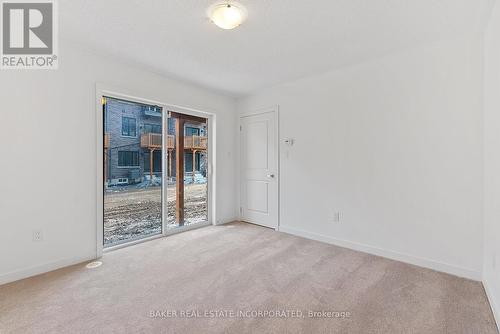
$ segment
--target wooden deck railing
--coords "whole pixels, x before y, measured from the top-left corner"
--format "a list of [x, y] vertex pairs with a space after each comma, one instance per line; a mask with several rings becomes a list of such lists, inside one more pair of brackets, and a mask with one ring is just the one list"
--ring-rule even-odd
[[[207, 150], [207, 137], [203, 136], [185, 136], [184, 141], [184, 149], [203, 150]], [[141, 147], [150, 148], [161, 149], [162, 143], [162, 135], [153, 133], [141, 134]], [[175, 135], [167, 135], [167, 149], [175, 149]]]
[[162, 149], [162, 135], [160, 134], [151, 133], [141, 134], [141, 147], [146, 148]]
[[105, 133], [104, 136], [104, 148], [107, 149], [109, 148], [110, 141], [110, 137], [109, 134]]
[[198, 136], [192, 135], [194, 136], [186, 136], [184, 139], [184, 147], [188, 149], [205, 150], [207, 149], [207, 137], [202, 136]]
[[167, 148], [169, 149], [173, 149], [175, 146], [175, 136], [173, 135], [167, 135]]

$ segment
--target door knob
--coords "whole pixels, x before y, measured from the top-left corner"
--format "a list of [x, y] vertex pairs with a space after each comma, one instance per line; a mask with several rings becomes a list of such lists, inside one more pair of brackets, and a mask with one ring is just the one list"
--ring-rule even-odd
[[272, 178], [274, 178], [275, 175], [273, 174], [267, 174], [267, 177]]

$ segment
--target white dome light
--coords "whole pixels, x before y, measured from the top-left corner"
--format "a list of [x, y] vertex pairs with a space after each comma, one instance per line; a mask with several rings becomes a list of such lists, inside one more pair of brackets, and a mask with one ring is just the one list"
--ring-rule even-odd
[[232, 29], [238, 26], [245, 20], [246, 16], [246, 10], [239, 4], [232, 2], [227, 2], [225, 3], [219, 3], [214, 5], [209, 8], [208, 13], [209, 18], [219, 27], [223, 29]]

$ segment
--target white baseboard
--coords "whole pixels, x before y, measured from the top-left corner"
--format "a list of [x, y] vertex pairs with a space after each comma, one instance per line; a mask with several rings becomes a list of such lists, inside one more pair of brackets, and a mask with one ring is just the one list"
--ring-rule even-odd
[[23, 269], [3, 274], [0, 275], [0, 285], [5, 284], [26, 278], [45, 273], [58, 269], [80, 263], [96, 259], [94, 254], [86, 256], [62, 259], [44, 264]]
[[500, 309], [493, 296], [493, 293], [490, 286], [489, 282], [487, 279], [483, 279], [483, 286], [487, 296], [489, 303], [491, 307], [492, 311], [494, 317], [498, 328], [500, 329]]
[[[62, 259], [44, 264], [23, 269], [11, 272], [0, 274], [0, 285], [6, 284], [12, 282], [26, 278], [45, 273], [58, 269], [84, 262], [89, 261], [96, 259], [96, 254], [87, 255], [87, 256], [71, 258]], [[237, 221], [238, 221], [238, 218], [227, 218], [214, 225], [222, 225]]]
[[227, 219], [222, 219], [218, 221], [215, 225], [218, 226], [230, 223], [239, 221], [241, 219], [237, 218], [225, 218]]
[[280, 226], [278, 231], [310, 239], [327, 243], [354, 250], [363, 252], [414, 265], [427, 268], [446, 273], [465, 278], [481, 282], [482, 276], [481, 272], [470, 269], [458, 267], [453, 265], [414, 256], [364, 244], [340, 239], [312, 232], [302, 230], [285, 226]]

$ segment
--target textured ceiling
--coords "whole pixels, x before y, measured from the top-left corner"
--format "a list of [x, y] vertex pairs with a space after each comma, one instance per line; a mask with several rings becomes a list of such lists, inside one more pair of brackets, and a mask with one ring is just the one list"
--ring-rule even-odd
[[287, 81], [362, 61], [417, 44], [439, 40], [454, 35], [480, 31], [485, 25], [493, 0], [317, 0], [313, 1], [283, 0], [239, 0], [248, 10], [248, 19], [243, 25], [233, 30], [226, 31], [218, 28], [205, 17], [206, 8], [216, 1], [199, 0], [59, 0], [60, 35], [95, 50], [147, 66], [158, 72], [179, 78], [232, 95], [239, 96]]

